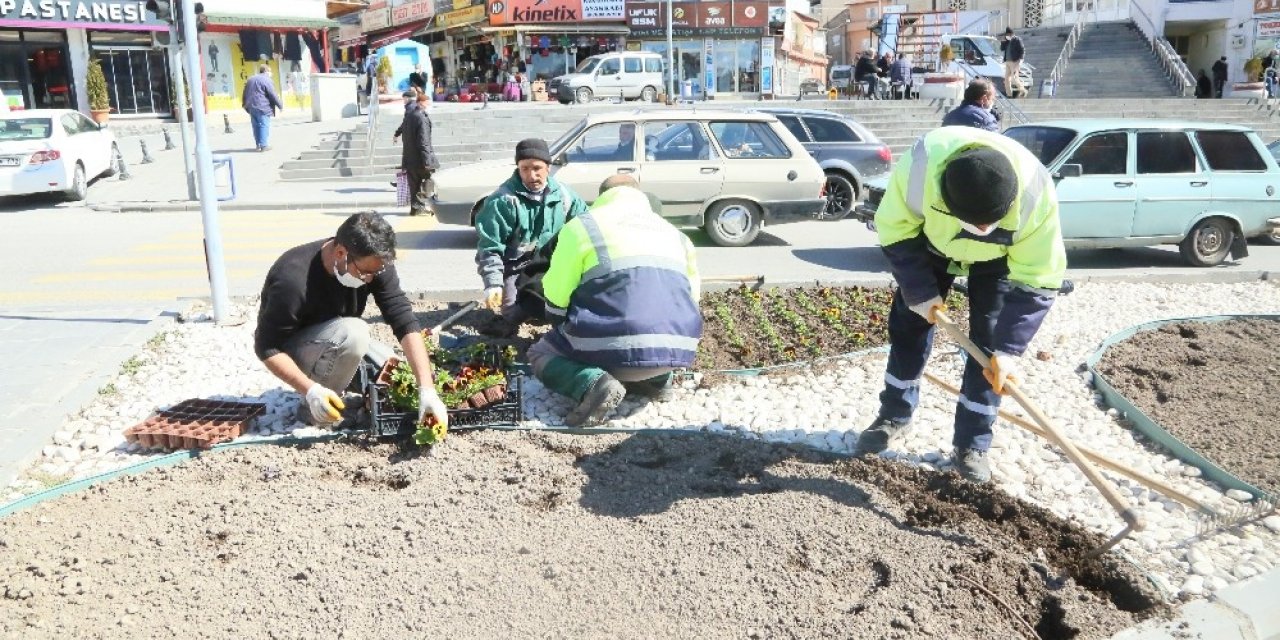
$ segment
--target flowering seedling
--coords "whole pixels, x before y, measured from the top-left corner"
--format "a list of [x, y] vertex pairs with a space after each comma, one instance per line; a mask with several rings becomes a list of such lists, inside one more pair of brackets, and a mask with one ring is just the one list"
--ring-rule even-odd
[[428, 415], [424, 421], [419, 424], [413, 436], [414, 442], [420, 446], [431, 446], [441, 443], [446, 438], [448, 431], [447, 425], [437, 422], [434, 416]]

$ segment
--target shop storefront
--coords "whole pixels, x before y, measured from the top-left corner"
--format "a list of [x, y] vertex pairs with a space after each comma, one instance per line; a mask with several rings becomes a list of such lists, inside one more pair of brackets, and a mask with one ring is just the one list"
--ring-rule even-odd
[[[768, 2], [674, 2], [672, 18], [672, 45], [675, 61], [674, 70], [677, 93], [697, 97], [758, 97], [761, 93], [761, 64], [764, 41], [769, 39], [766, 30]], [[659, 53], [669, 60], [666, 40], [667, 6], [666, 1], [640, 0], [627, 0], [625, 6], [627, 24], [630, 30], [630, 47]]]
[[165, 56], [154, 49], [153, 32], [168, 28], [142, 9], [144, 3], [131, 0], [60, 0], [56, 2], [22, 2], [0, 1], [0, 90], [11, 109], [72, 108], [88, 112], [85, 78], [90, 56], [102, 60], [113, 112], [121, 115], [167, 113], [169, 85]]
[[434, 65], [434, 80], [438, 93], [443, 95], [456, 94], [466, 85], [470, 83], [494, 81], [497, 72], [498, 52], [494, 47], [494, 36], [484, 31], [486, 16], [484, 3], [472, 4], [473, 0], [453, 0], [449, 4], [451, 10], [440, 12], [443, 5], [437, 4], [435, 17], [429, 24], [415, 33], [415, 38], [430, 47]]
[[257, 73], [259, 65], [266, 64], [271, 69], [274, 82], [287, 111], [310, 109], [310, 74], [329, 70], [331, 64], [327, 33], [339, 23], [326, 18], [324, 4], [295, 0], [277, 0], [265, 4], [257, 0], [205, 0], [208, 27], [199, 39], [204, 77], [200, 79], [206, 100], [206, 108], [211, 111], [233, 111], [241, 109], [243, 87], [248, 78]]
[[498, 43], [503, 53], [502, 59], [508, 68], [527, 73], [532, 80], [545, 80], [571, 72], [584, 60], [590, 56], [623, 49], [628, 31], [624, 18], [624, 0], [490, 0], [488, 4], [489, 31], [499, 36]]

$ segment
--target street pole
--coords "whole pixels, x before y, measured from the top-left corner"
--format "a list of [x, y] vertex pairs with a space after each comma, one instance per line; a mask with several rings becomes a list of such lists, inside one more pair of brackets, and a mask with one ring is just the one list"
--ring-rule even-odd
[[668, 82], [667, 93], [669, 100], [675, 101], [675, 75], [676, 71], [673, 44], [673, 5], [672, 0], [667, 0], [667, 9], [666, 40], [668, 60]]
[[[203, 101], [195, 99], [196, 92], [193, 87], [192, 111], [196, 141], [195, 152], [208, 274], [210, 282], [215, 324], [225, 324], [231, 321], [221, 237], [217, 216], [217, 195], [215, 191], [213, 163], [208, 138]], [[192, 79], [195, 87], [195, 79], [202, 78], [199, 56], [198, 36], [194, 3], [190, 0], [180, 2], [184, 43], [183, 52], [186, 58], [187, 77]]]
[[178, 119], [180, 126], [184, 167], [184, 173], [189, 200], [193, 201], [197, 199], [195, 177], [192, 169], [190, 133], [188, 125], [187, 108], [188, 108], [184, 76], [181, 63], [181, 53], [179, 45], [179, 35], [175, 25], [170, 27], [170, 33], [169, 62], [172, 74], [172, 80], [177, 103]]

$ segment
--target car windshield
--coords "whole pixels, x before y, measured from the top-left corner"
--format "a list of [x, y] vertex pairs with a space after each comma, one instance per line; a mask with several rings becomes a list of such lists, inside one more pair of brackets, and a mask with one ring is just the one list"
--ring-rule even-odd
[[1058, 156], [1076, 138], [1076, 132], [1069, 129], [1055, 127], [1037, 126], [1017, 126], [1006, 130], [1005, 135], [1015, 140], [1032, 152], [1046, 166], [1050, 165]]
[[589, 73], [593, 72], [601, 59], [592, 57], [581, 62], [576, 69], [576, 73]]
[[970, 37], [969, 40], [984, 57], [992, 56], [991, 57], [997, 56], [998, 47], [994, 38], [978, 37]]
[[842, 68], [840, 69], [834, 69], [832, 72], [832, 79], [847, 79], [851, 77], [851, 70], [848, 68]]
[[568, 143], [577, 137], [586, 126], [586, 119], [580, 121], [554, 141], [549, 147], [550, 154], [554, 157], [562, 151]]
[[3, 125], [0, 129], [0, 140], [37, 140], [50, 138], [52, 130], [52, 121], [48, 118], [12, 118], [3, 120]]

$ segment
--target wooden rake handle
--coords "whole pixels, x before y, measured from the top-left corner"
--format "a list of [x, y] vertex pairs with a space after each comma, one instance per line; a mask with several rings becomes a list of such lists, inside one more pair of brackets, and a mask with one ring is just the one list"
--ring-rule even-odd
[[[1098, 466], [1129, 478], [1186, 506], [1211, 516], [1218, 516], [1217, 512], [1195, 499], [1157, 478], [1143, 473], [1084, 446], [1076, 445], [1080, 453]], [[1030, 421], [1002, 409], [998, 413], [999, 417], [1040, 437], [1048, 439], [1045, 430]], [[923, 375], [930, 382], [953, 395], [960, 395], [960, 389], [927, 372]]]
[[[1004, 383], [1004, 389], [1024, 408], [1034, 421], [1042, 427], [1048, 440], [1060, 448], [1069, 460], [1077, 466], [1125, 522], [1127, 531], [1141, 531], [1146, 526], [1139, 514], [1120, 496], [1116, 490], [1039, 408], [1017, 386], [1012, 380]], [[941, 309], [934, 311], [935, 323], [984, 368], [990, 369], [990, 357], [966, 335], [959, 328]]]

